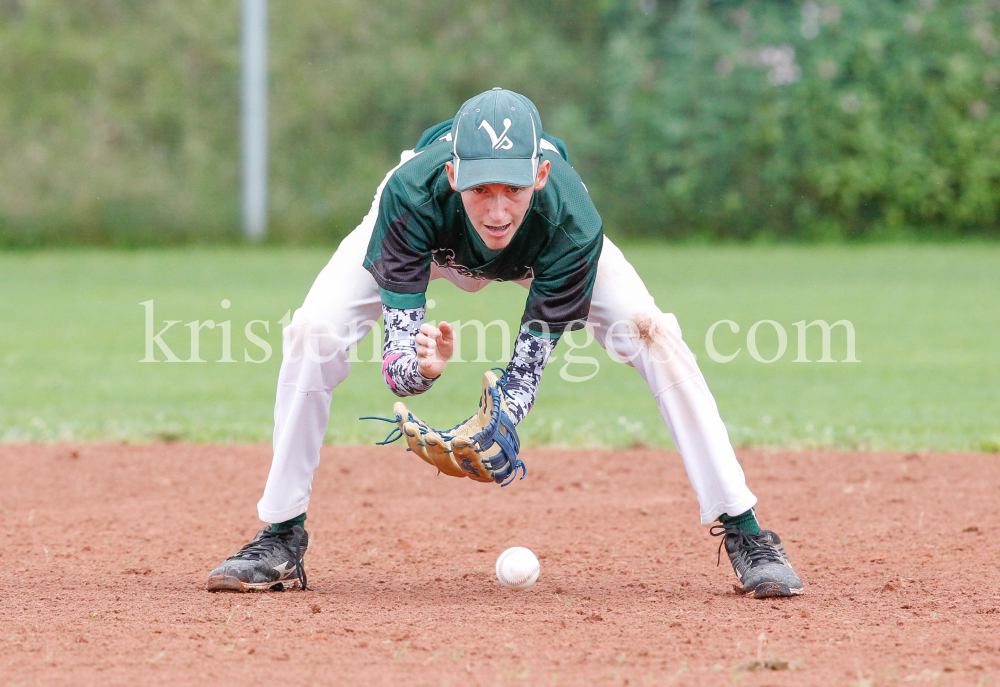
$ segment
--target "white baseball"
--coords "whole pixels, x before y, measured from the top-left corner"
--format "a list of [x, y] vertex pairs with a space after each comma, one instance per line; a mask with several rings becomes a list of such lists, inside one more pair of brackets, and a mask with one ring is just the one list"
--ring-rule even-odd
[[504, 551], [499, 557], [496, 564], [496, 577], [504, 587], [517, 590], [526, 589], [534, 584], [538, 578], [540, 570], [540, 564], [536, 556], [529, 549], [522, 547], [513, 547]]

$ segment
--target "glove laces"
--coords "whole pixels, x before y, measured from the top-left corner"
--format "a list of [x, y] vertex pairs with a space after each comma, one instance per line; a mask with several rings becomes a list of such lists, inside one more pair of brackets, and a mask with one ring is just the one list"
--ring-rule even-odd
[[[521, 447], [514, 424], [510, 417], [501, 407], [501, 400], [510, 394], [506, 391], [507, 373], [501, 368], [492, 368], [499, 373], [497, 386], [488, 388], [495, 410], [491, 415], [489, 424], [469, 439], [480, 445], [475, 450], [479, 453], [491, 448], [495, 443], [500, 445], [501, 453], [490, 459], [482, 458], [482, 463], [491, 473], [495, 481], [502, 487], [507, 486], [515, 480], [520, 469], [522, 480], [527, 476], [527, 469], [523, 461], [516, 457]], [[403, 417], [397, 413], [395, 419], [373, 416], [362, 417], [358, 420], [376, 420], [396, 424], [383, 441], [375, 442], [377, 446], [389, 444], [401, 439], [405, 431], [402, 427]], [[437, 432], [443, 440], [450, 441], [457, 437], [452, 432], [466, 423], [461, 423], [448, 430]], [[436, 431], [409, 413], [408, 421], [419, 425], [423, 431]], [[415, 437], [406, 431], [407, 436]], [[508, 456], [514, 456], [513, 460]]]

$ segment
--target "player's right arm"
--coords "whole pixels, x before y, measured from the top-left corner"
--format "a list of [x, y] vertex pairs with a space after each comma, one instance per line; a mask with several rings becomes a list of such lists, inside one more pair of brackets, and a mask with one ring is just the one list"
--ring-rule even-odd
[[[435, 344], [431, 353], [427, 335], [420, 330], [424, 327], [431, 327], [424, 322], [425, 314], [425, 307], [409, 308], [395, 308], [383, 303], [384, 338], [383, 353], [383, 376], [388, 386], [397, 396], [404, 397], [419, 394], [428, 390], [445, 367], [436, 360], [439, 353]], [[424, 344], [422, 348], [418, 342], [419, 337], [423, 338]]]
[[433, 218], [423, 216], [419, 202], [415, 203], [411, 197], [412, 185], [399, 177], [402, 165], [386, 182], [379, 199], [379, 208], [363, 265], [377, 282], [382, 302], [385, 336], [383, 350], [383, 376], [390, 389], [398, 396], [404, 397], [426, 392], [442, 372], [450, 354], [447, 342], [439, 339], [440, 330], [424, 322], [426, 310], [426, 290], [430, 273]]
[[442, 374], [454, 351], [455, 341], [455, 333], [449, 322], [441, 321], [437, 327], [426, 322], [422, 324], [415, 338], [418, 371], [425, 377], [436, 378]]

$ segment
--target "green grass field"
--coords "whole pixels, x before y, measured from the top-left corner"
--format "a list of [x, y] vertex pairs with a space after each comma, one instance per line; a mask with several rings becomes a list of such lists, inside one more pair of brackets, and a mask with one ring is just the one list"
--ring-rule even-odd
[[[689, 247], [633, 244], [624, 248], [664, 311], [675, 312], [715, 394], [735, 445], [872, 449], [1000, 450], [1000, 247], [989, 244], [843, 247]], [[280, 361], [280, 318], [298, 306], [330, 251], [261, 248], [0, 253], [0, 440], [265, 442], [270, 440], [275, 379]], [[595, 344], [575, 354], [594, 358], [600, 371], [588, 382], [572, 383], [561, 378], [568, 346], [562, 341], [545, 375], [537, 404], [520, 429], [526, 445], [672, 445], [643, 381], [631, 368], [613, 361]], [[330, 443], [370, 443], [384, 436], [387, 424], [357, 421], [359, 415], [389, 415], [394, 397], [382, 382], [379, 362], [359, 362], [335, 395], [328, 439]], [[494, 284], [478, 294], [465, 294], [443, 280], [431, 283], [432, 319], [506, 319], [515, 332], [526, 292], [513, 284]], [[455, 363], [427, 396], [413, 399], [412, 408], [432, 424], [449, 425], [467, 416], [477, 396], [480, 376], [487, 363]], [[156, 333], [170, 320], [180, 320], [162, 339], [183, 360], [190, 356], [190, 331], [183, 324], [196, 320], [231, 321], [233, 363], [215, 362], [223, 355], [220, 329], [201, 332], [201, 363], [145, 363], [145, 300], [155, 302]], [[798, 355], [796, 322], [849, 320], [855, 327], [857, 363], [791, 362]], [[749, 356], [746, 333], [759, 320], [774, 320], [787, 332], [787, 350], [777, 362], [765, 365]], [[741, 326], [737, 335], [721, 324], [714, 339], [720, 353], [741, 352], [731, 363], [713, 362], [706, 349], [705, 334], [713, 323], [727, 318]], [[265, 320], [253, 330], [274, 348], [268, 362], [244, 362], [244, 352], [259, 360], [264, 350], [248, 342], [243, 329], [250, 320]], [[774, 327], [765, 323], [756, 333], [760, 357], [773, 358], [778, 344]], [[833, 332], [832, 357], [840, 362], [847, 355], [843, 327]], [[809, 330], [808, 359], [821, 358], [818, 327]], [[463, 346], [466, 360], [476, 357], [476, 337], [468, 330]], [[569, 375], [586, 376], [595, 364], [577, 362], [567, 368]], [[502, 353], [495, 333], [486, 354], [496, 361]], [[361, 345], [359, 359], [372, 360], [372, 340]]]

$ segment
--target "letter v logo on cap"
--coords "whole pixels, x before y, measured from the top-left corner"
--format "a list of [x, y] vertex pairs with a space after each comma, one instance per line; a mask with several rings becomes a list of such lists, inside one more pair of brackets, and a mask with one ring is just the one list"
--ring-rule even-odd
[[480, 124], [479, 129], [485, 128], [491, 140], [493, 149], [510, 150], [514, 145], [507, 133], [512, 124], [512, 120], [506, 117], [503, 121], [504, 129], [498, 137], [493, 128], [488, 121], [484, 120]]

